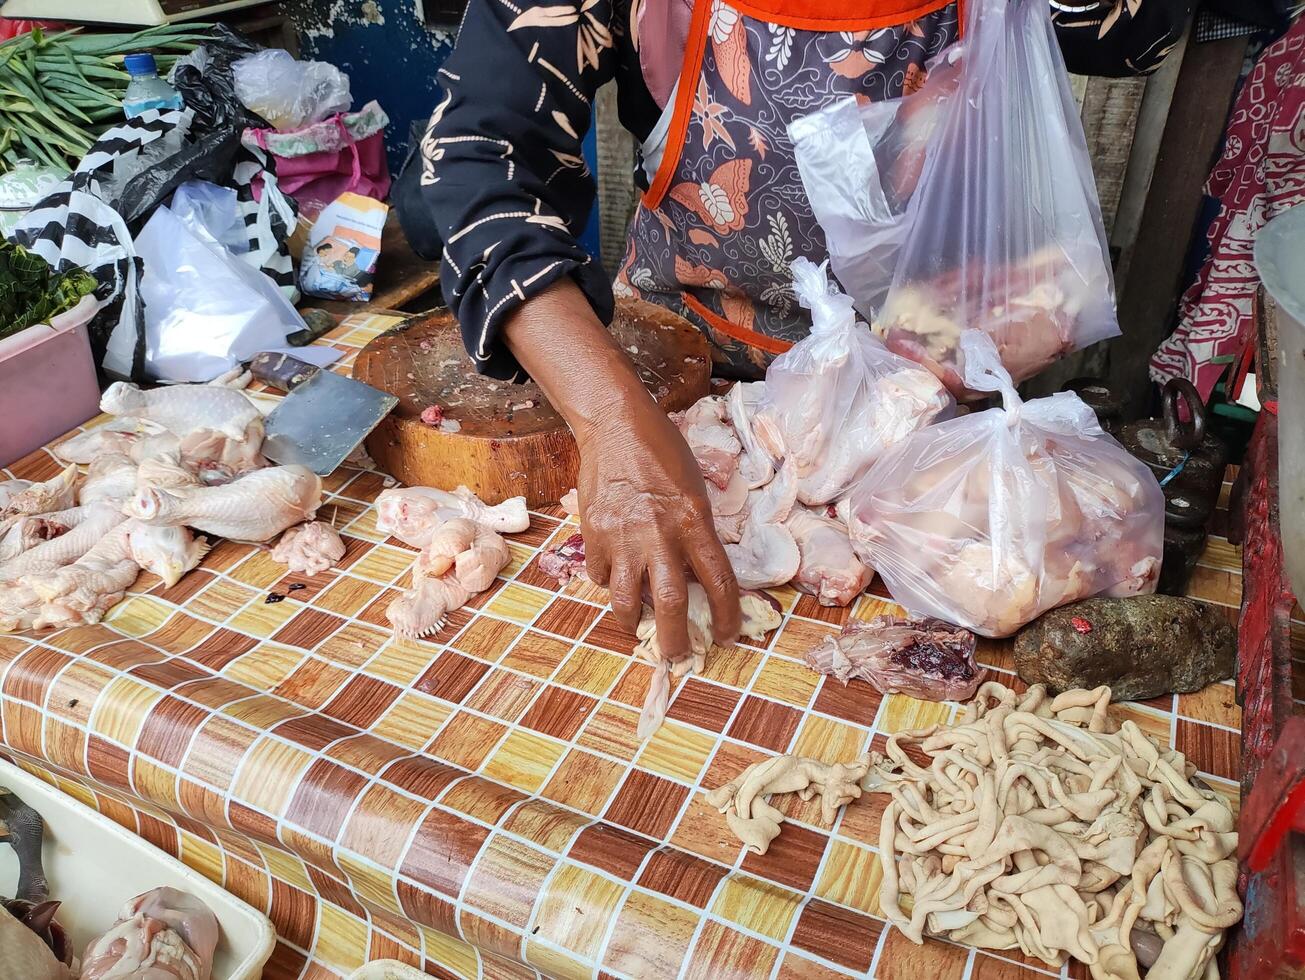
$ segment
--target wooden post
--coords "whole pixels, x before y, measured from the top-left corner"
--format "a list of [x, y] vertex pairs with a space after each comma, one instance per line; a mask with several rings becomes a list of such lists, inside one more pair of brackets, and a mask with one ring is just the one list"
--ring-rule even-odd
[[1169, 335], [1178, 299], [1185, 285], [1182, 278], [1193, 229], [1201, 207], [1203, 186], [1220, 149], [1225, 124], [1247, 48], [1246, 37], [1188, 44], [1178, 77], [1126, 279], [1119, 297], [1119, 318], [1123, 336], [1110, 343], [1108, 381], [1123, 401], [1126, 419], [1144, 415], [1150, 407], [1154, 389], [1148, 378], [1148, 361], [1160, 342]]

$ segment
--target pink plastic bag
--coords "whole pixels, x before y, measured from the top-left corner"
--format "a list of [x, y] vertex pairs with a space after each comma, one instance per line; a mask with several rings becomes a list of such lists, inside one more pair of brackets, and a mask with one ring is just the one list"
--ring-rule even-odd
[[859, 556], [877, 569], [894, 599], [915, 613], [936, 617], [990, 637], [1008, 636], [1051, 607], [1096, 595], [1122, 596], [1154, 592], [1163, 549], [1164, 496], [1151, 471], [1100, 428], [1092, 411], [1074, 394], [1064, 392], [1025, 403], [1020, 400], [990, 338], [978, 331], [965, 331], [959, 344], [965, 361], [964, 381], [970, 390], [1001, 393], [1004, 407], [966, 415], [922, 430], [883, 456], [850, 493], [850, 537]]
[[[391, 179], [383, 140], [388, 118], [374, 101], [356, 113], [338, 114], [297, 131], [279, 132], [269, 129], [250, 129], [245, 131], [243, 141], [273, 155], [276, 162], [275, 171], [280, 190], [297, 201], [304, 216], [315, 218], [323, 208], [344, 193], [351, 192], [383, 201], [389, 193]], [[261, 199], [262, 179], [257, 177], [254, 184], [255, 194]]]
[[864, 324], [858, 322], [850, 298], [829, 283], [824, 263], [818, 267], [802, 257], [793, 263], [794, 289], [802, 305], [812, 311], [812, 333], [776, 359], [767, 371], [765, 387], [752, 421], [753, 432], [763, 448], [797, 480], [799, 501], [818, 506], [837, 499], [889, 447], [952, 410], [954, 402], [930, 372], [886, 349]]

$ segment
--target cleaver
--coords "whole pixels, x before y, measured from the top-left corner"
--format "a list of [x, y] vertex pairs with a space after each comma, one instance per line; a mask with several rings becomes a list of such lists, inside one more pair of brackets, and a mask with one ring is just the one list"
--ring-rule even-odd
[[249, 369], [257, 380], [288, 393], [266, 419], [262, 454], [279, 464], [305, 466], [321, 477], [331, 474], [395, 406], [399, 399], [366, 384], [315, 366], [285, 353], [265, 352], [254, 356]]

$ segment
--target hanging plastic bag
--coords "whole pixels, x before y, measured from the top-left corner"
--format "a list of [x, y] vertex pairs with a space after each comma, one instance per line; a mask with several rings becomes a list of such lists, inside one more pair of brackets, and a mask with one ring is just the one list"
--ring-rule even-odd
[[915, 613], [936, 617], [991, 637], [1007, 636], [1050, 608], [1093, 595], [1122, 596], [1154, 592], [1163, 549], [1164, 496], [1151, 471], [1099, 427], [1094, 414], [1075, 394], [1064, 392], [1025, 403], [1020, 400], [990, 338], [978, 331], [965, 331], [960, 342], [969, 390], [1001, 393], [1004, 407], [962, 416], [918, 432], [881, 458], [850, 493], [850, 531], [856, 553], [877, 569], [894, 599]]
[[164, 205], [159, 207], [135, 240], [135, 249], [145, 265], [139, 291], [145, 303], [145, 374], [160, 381], [205, 382], [266, 349], [286, 346], [286, 335], [304, 328], [303, 320], [270, 278], [227, 250], [197, 218], [197, 212], [189, 212], [186, 220]]
[[853, 297], [858, 311], [869, 321], [881, 307], [893, 279], [899, 252], [907, 236], [909, 203], [920, 178], [930, 141], [959, 82], [960, 44], [947, 49], [926, 69], [925, 81], [909, 94], [899, 98], [872, 102], [849, 96], [793, 121], [788, 128], [801, 178], [813, 213], [826, 237], [832, 271]]
[[352, 106], [350, 79], [332, 64], [318, 61], [298, 61], [288, 51], [270, 48], [241, 59], [234, 64], [234, 91], [245, 107], [268, 122], [275, 130], [291, 130], [315, 123], [330, 116], [348, 111]]
[[888, 448], [951, 410], [954, 404], [940, 383], [925, 369], [891, 352], [856, 318], [851, 299], [828, 281], [825, 263], [818, 267], [803, 257], [793, 262], [794, 289], [801, 304], [811, 310], [813, 326], [810, 335], [776, 358], [768, 370], [765, 389], [752, 422], [754, 435], [777, 464], [780, 460], [798, 482], [798, 499], [813, 506], [836, 500]]
[[[1009, 374], [1018, 384], [1068, 352], [1119, 334], [1108, 251], [1086, 143], [1045, 1], [1039, 0], [972, 0], [968, 12], [956, 94], [946, 99], [905, 219], [909, 229], [897, 257], [892, 285], [875, 321], [889, 348], [930, 367], [959, 399], [972, 400], [978, 393], [966, 388], [958, 343], [963, 329], [978, 328], [991, 337]], [[860, 301], [878, 284], [862, 286], [850, 277], [844, 284]]]

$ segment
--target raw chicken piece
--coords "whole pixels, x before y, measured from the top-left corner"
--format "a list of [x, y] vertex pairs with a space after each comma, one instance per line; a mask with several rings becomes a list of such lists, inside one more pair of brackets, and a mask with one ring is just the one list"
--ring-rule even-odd
[[464, 517], [492, 530], [502, 533], [522, 532], [529, 527], [529, 517], [524, 497], [511, 498], [498, 505], [486, 505], [463, 485], [452, 492], [426, 487], [397, 488], [384, 491], [375, 499], [378, 512], [376, 526], [379, 531], [393, 535], [411, 546], [423, 548], [440, 524], [453, 518]]
[[830, 284], [824, 265], [818, 267], [803, 258], [793, 262], [794, 288], [802, 305], [812, 310], [812, 330], [809, 336], [775, 359], [767, 373], [765, 388], [752, 415], [753, 432], [762, 446], [798, 480], [798, 500], [811, 505], [825, 504], [842, 495], [888, 448], [950, 408], [952, 401], [936, 378], [920, 366], [890, 351], [856, 318], [851, 299]]
[[560, 498], [559, 505], [566, 514], [570, 516], [579, 516], [578, 492], [576, 488], [571, 488]]
[[313, 518], [321, 502], [322, 483], [320, 478], [305, 467], [293, 465], [255, 470], [223, 486], [179, 488], [167, 491], [154, 488], [140, 489], [126, 506], [130, 515], [149, 525], [187, 525], [209, 534], [242, 541], [265, 542], [290, 526]]
[[[698, 582], [688, 582], [687, 607], [690, 656], [673, 664], [665, 660], [658, 641], [653, 607], [645, 602], [636, 634], [640, 641], [634, 651], [636, 655], [652, 663], [656, 667], [638, 724], [637, 735], [641, 741], [656, 732], [664, 721], [669, 699], [670, 678], [700, 672], [705, 665], [705, 657], [714, 645], [710, 606], [705, 589]], [[740, 635], [759, 642], [767, 632], [778, 627], [782, 621], [782, 612], [778, 602], [764, 592], [746, 591], [739, 596], [742, 616]]]
[[748, 484], [737, 467], [731, 474], [727, 483], [723, 488], [719, 487], [709, 479], [705, 481], [707, 495], [713, 514], [722, 517], [728, 517], [742, 512], [747, 504], [749, 496]]
[[[0, 521], [22, 515], [41, 514], [68, 509], [76, 504], [75, 493], [79, 477], [77, 466], [72, 464], [48, 481], [29, 484], [8, 496], [7, 504], [0, 511]], [[0, 529], [4, 528], [4, 524], [0, 522]]]
[[160, 577], [168, 588], [172, 587], [188, 572], [197, 566], [211, 548], [204, 538], [195, 536], [188, 527], [180, 526], [151, 526], [132, 521], [129, 532], [129, 542], [132, 556], [142, 568]]
[[504, 539], [495, 532], [464, 518], [452, 518], [433, 531], [413, 567], [413, 587], [389, 605], [387, 615], [397, 636], [417, 640], [441, 628], [446, 615], [464, 605], [471, 596], [487, 589], [511, 557]]
[[180, 448], [180, 438], [164, 429], [156, 432], [144, 433], [137, 441], [129, 454], [138, 464], [159, 456], [179, 456]]
[[697, 461], [703, 477], [718, 488], [725, 489], [738, 469], [737, 459], [743, 449], [729, 422], [729, 414], [725, 399], [719, 396], [708, 395], [700, 399], [683, 413], [671, 413], [670, 419], [676, 424]]
[[154, 455], [141, 461], [137, 468], [135, 490], [152, 487], [167, 490], [199, 486], [201, 482], [199, 476], [182, 462], [178, 451], [172, 450]]
[[775, 461], [763, 447], [753, 431], [752, 418], [765, 391], [765, 381], [753, 382], [739, 382], [733, 386], [727, 398], [730, 421], [742, 448], [742, 452], [739, 458], [739, 468], [750, 489], [760, 488], [770, 481], [775, 471]]
[[0, 583], [0, 633], [31, 630], [34, 626], [42, 605], [38, 596], [21, 582]]
[[209, 485], [225, 483], [245, 473], [269, 465], [261, 450], [265, 434], [265, 423], [259, 416], [249, 423], [240, 439], [232, 439], [215, 430], [200, 430], [182, 437], [178, 448], [182, 462], [199, 473], [202, 482]]
[[107, 932], [89, 943], [84, 956], [82, 980], [132, 980], [209, 980], [220, 927], [211, 910], [193, 895], [165, 886], [145, 893], [128, 902], [119, 913], [118, 922]]
[[58, 537], [77, 525], [88, 511], [88, 507], [74, 507], [66, 510], [37, 515], [26, 515], [15, 519], [6, 531], [0, 531], [0, 565], [12, 559], [43, 542]]
[[969, 402], [986, 394], [966, 386], [963, 354], [958, 343], [964, 329], [979, 329], [990, 337], [997, 349], [1002, 363], [1016, 384], [1034, 375], [1076, 346], [1075, 335], [1080, 314], [1093, 305], [1096, 290], [1109, 283], [1089, 282], [1059, 246], [1051, 246], [995, 271], [985, 262], [975, 262], [928, 281], [899, 286], [890, 292], [880, 318], [888, 348], [929, 368], [956, 397]]
[[0, 481], [0, 514], [6, 513], [10, 499], [32, 486], [32, 481], [15, 479]]
[[853, 677], [868, 681], [884, 694], [901, 693], [922, 700], [968, 701], [974, 697], [981, 680], [981, 671], [974, 659], [976, 639], [973, 633], [935, 619], [913, 620], [890, 616], [879, 616], [869, 622], [850, 620], [838, 636], [829, 636], [805, 654], [806, 664], [819, 672], [832, 675], [845, 684]]
[[288, 565], [288, 572], [299, 572], [312, 576], [331, 568], [343, 558], [346, 550], [345, 546], [334, 527], [324, 522], [311, 522], [286, 530], [271, 554], [272, 560]]
[[101, 425], [73, 437], [53, 447], [52, 452], [59, 459], [67, 463], [90, 464], [97, 457], [106, 453], [129, 454], [141, 437], [136, 433], [116, 431], [105, 425]]
[[539, 570], [544, 574], [556, 579], [561, 586], [565, 586], [573, 577], [585, 575], [586, 562], [584, 537], [578, 532], [569, 536], [556, 548], [542, 552], [538, 561]]
[[12, 582], [24, 575], [56, 569], [80, 558], [112, 530], [127, 519], [117, 502], [104, 501], [79, 509], [79, 520], [75, 527], [63, 534], [41, 543], [0, 565], [0, 582]]
[[78, 493], [79, 500], [84, 505], [107, 500], [125, 501], [135, 492], [137, 479], [137, 466], [128, 455], [117, 453], [107, 453], [97, 457], [89, 466], [86, 477]]
[[42, 604], [32, 624], [35, 629], [93, 624], [99, 622], [107, 611], [119, 602], [139, 574], [140, 567], [133, 557], [129, 537], [133, 522], [128, 522], [113, 529], [76, 562], [51, 571], [29, 574], [22, 579], [21, 585], [35, 593]]
[[714, 527], [718, 538], [722, 544], [736, 544], [740, 542], [749, 517], [749, 510], [746, 504], [738, 513], [729, 515], [713, 514]]
[[749, 512], [738, 543], [725, 543], [724, 548], [741, 589], [758, 589], [787, 584], [797, 573], [801, 558], [797, 543], [786, 522], [795, 504], [796, 485], [787, 467], [782, 467], [775, 479], [763, 489], [750, 492]]
[[800, 556], [799, 566], [792, 580], [794, 587], [813, 596], [824, 606], [846, 606], [864, 591], [873, 577], [873, 570], [860, 561], [853, 550], [846, 526], [820, 512], [799, 506], [792, 510], [785, 524], [795, 540]]
[[228, 388], [192, 384], [161, 387], [145, 391], [128, 382], [117, 382], [106, 390], [101, 401], [101, 410], [113, 415], [127, 415], [155, 423], [182, 438], [199, 431], [212, 430], [238, 442], [244, 440], [250, 424], [261, 417], [259, 410], [250, 399], [239, 391]]

